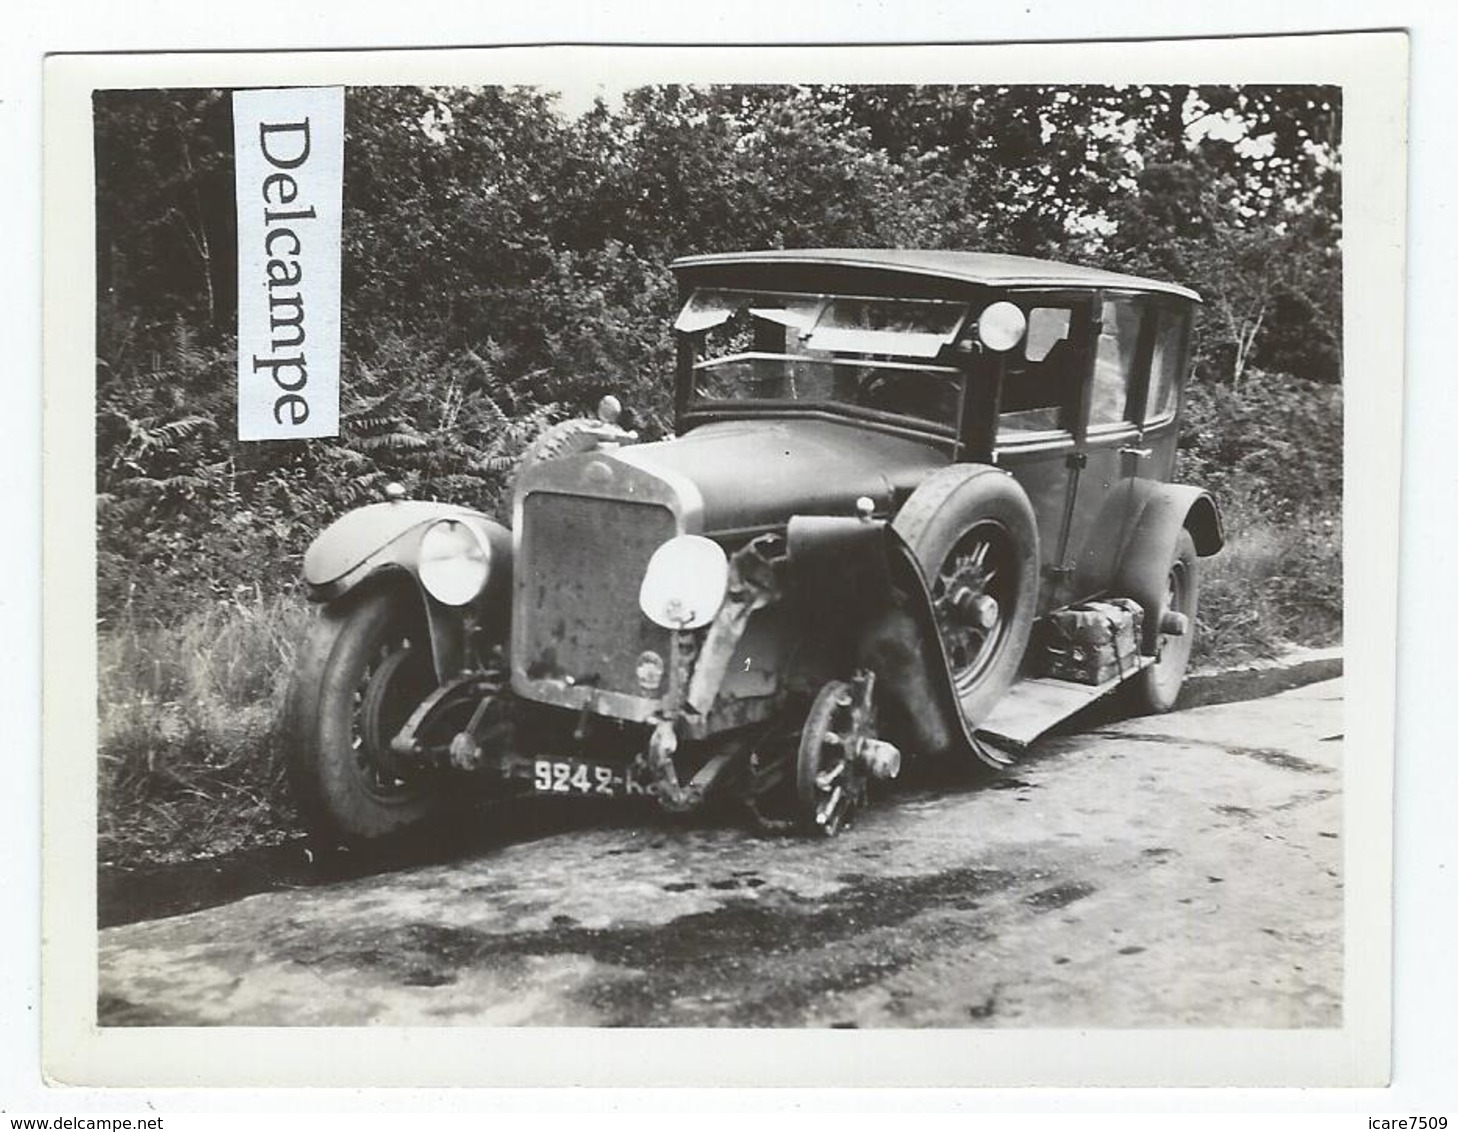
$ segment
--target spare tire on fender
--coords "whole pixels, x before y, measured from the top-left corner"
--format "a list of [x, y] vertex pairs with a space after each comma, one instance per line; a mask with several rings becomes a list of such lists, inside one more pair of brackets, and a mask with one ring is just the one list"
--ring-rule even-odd
[[963, 464], [938, 470], [917, 488], [893, 520], [893, 527], [918, 563], [929, 594], [954, 693], [969, 731], [976, 729], [1016, 679], [1035, 619], [1038, 596], [1040, 553], [1035, 515], [1025, 491], [1009, 473], [988, 465]]

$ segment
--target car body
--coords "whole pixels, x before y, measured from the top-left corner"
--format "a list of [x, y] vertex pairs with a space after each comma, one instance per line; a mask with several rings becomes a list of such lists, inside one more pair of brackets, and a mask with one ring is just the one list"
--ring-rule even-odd
[[[903, 757], [967, 757], [1002, 767], [1044, 729], [1120, 684], [1147, 710], [1168, 709], [1183, 677], [1194, 628], [1198, 559], [1221, 547], [1219, 510], [1204, 490], [1171, 483], [1197, 294], [1179, 285], [1054, 262], [983, 253], [823, 248], [692, 256], [672, 264], [682, 290], [674, 383], [676, 436], [645, 444], [619, 425], [611, 397], [599, 420], [558, 424], [527, 453], [517, 477], [510, 527], [462, 506], [396, 499], [345, 515], [309, 548], [304, 578], [324, 610], [301, 660], [290, 702], [295, 790], [316, 832], [362, 841], [426, 820], [462, 773], [501, 789], [591, 795], [644, 791], [670, 809], [691, 809], [718, 795], [741, 798], [758, 821], [834, 833], [865, 799], [867, 782], [896, 775]], [[1103, 619], [1123, 645], [1075, 645], [1089, 676], [1049, 675], [1047, 641]]]

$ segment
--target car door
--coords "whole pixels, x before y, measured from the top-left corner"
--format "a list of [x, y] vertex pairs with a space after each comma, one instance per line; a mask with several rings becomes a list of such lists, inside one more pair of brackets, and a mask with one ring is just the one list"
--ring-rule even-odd
[[1095, 308], [1089, 293], [1023, 293], [1013, 296], [1029, 321], [1024, 341], [1007, 357], [1001, 388], [994, 460], [1016, 478], [1032, 502], [1039, 534], [1041, 580], [1038, 613], [1043, 614], [1058, 603], [1067, 587], [1062, 566], [1078, 461], [1075, 427], [1081, 410], [1081, 395], [1087, 370]]
[[1156, 342], [1157, 318], [1149, 295], [1104, 291], [1100, 297], [1093, 333], [1092, 363], [1087, 372], [1075, 431], [1074, 484], [1061, 573], [1065, 585], [1060, 588], [1061, 604], [1091, 597], [1107, 588], [1133, 521], [1133, 481], [1150, 473], [1154, 451], [1146, 443], [1142, 425], [1150, 359]]

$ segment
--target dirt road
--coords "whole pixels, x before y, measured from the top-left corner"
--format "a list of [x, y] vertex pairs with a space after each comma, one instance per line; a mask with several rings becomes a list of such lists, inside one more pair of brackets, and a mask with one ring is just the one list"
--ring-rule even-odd
[[1342, 878], [1340, 809], [1342, 706], [1339, 680], [1260, 699], [1099, 726], [1091, 732], [1046, 740], [994, 787], [923, 783], [895, 790], [833, 843], [759, 837], [736, 827], [675, 826], [662, 817], [552, 834], [457, 861], [308, 890], [265, 893], [218, 908], [101, 932], [99, 1019], [107, 1025], [511, 1024], [670, 1026], [1330, 1026], [1340, 1024]]

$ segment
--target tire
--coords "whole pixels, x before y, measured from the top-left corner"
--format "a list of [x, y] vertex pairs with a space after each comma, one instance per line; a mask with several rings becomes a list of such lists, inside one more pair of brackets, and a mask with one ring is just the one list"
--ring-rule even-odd
[[1183, 614], [1187, 620], [1187, 631], [1181, 636], [1159, 635], [1157, 660], [1128, 682], [1128, 699], [1131, 710], [1141, 714], [1156, 714], [1170, 711], [1177, 701], [1188, 664], [1195, 635], [1199, 590], [1198, 559], [1193, 538], [1188, 529], [1182, 528], [1176, 540], [1168, 570], [1165, 609]]
[[389, 763], [388, 742], [436, 685], [424, 624], [408, 595], [396, 590], [378, 589], [321, 611], [301, 652], [289, 694], [285, 730], [289, 784], [305, 828], [322, 846], [368, 844], [401, 835], [444, 812], [448, 796], [441, 777], [417, 772], [412, 778]]
[[1016, 679], [1034, 621], [1038, 596], [1039, 552], [1036, 520], [1026, 493], [1012, 476], [993, 467], [956, 465], [936, 472], [915, 491], [892, 524], [919, 562], [931, 595], [934, 614], [947, 653], [956, 698], [969, 725], [975, 729]]
[[590, 418], [572, 418], [552, 425], [543, 430], [525, 449], [520, 461], [518, 475], [541, 462], [592, 450], [599, 444], [595, 433], [603, 427], [602, 421]]

